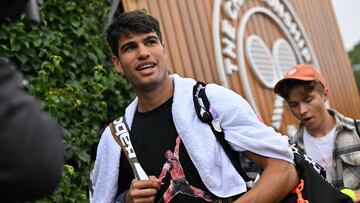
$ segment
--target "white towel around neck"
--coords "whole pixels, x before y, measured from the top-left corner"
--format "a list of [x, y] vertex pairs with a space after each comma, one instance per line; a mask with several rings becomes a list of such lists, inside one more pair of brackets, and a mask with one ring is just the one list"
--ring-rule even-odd
[[[201, 122], [198, 118], [195, 111], [192, 95], [192, 89], [196, 81], [188, 78], [183, 78], [175, 74], [170, 76], [173, 79], [175, 88], [172, 109], [173, 120], [178, 133], [182, 140], [192, 161], [197, 169], [203, 182], [210, 192], [219, 197], [229, 197], [246, 191], [246, 186], [244, 181], [233, 166], [222, 148], [218, 143], [215, 136], [207, 124]], [[251, 151], [260, 155], [285, 160], [292, 163], [293, 155], [288, 145], [287, 137], [277, 133], [271, 128], [258, 121], [257, 117], [251, 107], [241, 96], [230, 90], [215, 84], [209, 84], [206, 88], [206, 93], [212, 107], [216, 110], [225, 133], [225, 138], [236, 151]], [[102, 136], [98, 146], [96, 162], [92, 174], [92, 178], [94, 186], [94, 202], [112, 202], [116, 194], [119, 169], [120, 149], [111, 134], [110, 130], [106, 128]], [[135, 111], [139, 100], [136, 97], [133, 102], [126, 108], [125, 117], [129, 127], [131, 127]]]

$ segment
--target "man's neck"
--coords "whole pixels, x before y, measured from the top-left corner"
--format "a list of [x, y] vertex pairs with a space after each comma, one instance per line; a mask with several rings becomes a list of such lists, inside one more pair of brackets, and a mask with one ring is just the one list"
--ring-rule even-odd
[[147, 112], [152, 110], [164, 103], [166, 101], [173, 96], [174, 91], [174, 87], [173, 80], [172, 81], [169, 77], [165, 79], [164, 83], [160, 86], [148, 91], [146, 91], [138, 92], [137, 94], [139, 101], [138, 106], [137, 108], [139, 112]]
[[335, 119], [328, 111], [327, 113], [323, 120], [322, 121], [320, 126], [314, 129], [306, 129], [310, 135], [316, 138], [323, 137], [325, 136], [334, 128], [335, 124]]

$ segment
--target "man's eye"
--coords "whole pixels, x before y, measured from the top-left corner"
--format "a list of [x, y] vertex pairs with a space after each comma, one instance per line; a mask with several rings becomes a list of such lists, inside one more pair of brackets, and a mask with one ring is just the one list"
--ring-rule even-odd
[[127, 46], [123, 48], [123, 51], [126, 52], [131, 50], [135, 48], [135, 46]]
[[298, 105], [295, 103], [288, 103], [288, 106], [292, 108], [294, 108]]
[[153, 44], [156, 44], [158, 42], [155, 40], [149, 40], [145, 43], [151, 45]]
[[309, 103], [314, 99], [312, 97], [309, 97], [305, 99], [306, 104], [307, 103]]

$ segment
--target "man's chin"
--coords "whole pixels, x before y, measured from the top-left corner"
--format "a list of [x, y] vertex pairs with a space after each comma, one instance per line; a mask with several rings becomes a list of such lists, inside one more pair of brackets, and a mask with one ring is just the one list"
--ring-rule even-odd
[[161, 80], [146, 80], [148, 81], [144, 81], [137, 85], [138, 89], [142, 90], [143, 91], [150, 91], [155, 89], [161, 86], [162, 82]]
[[158, 88], [162, 86], [164, 83], [166, 79], [166, 77], [170, 77], [165, 73], [163, 74], [155, 74], [148, 77], [142, 78], [142, 80], [137, 82], [137, 84], [133, 86], [135, 86], [139, 89], [143, 91], [150, 91]]

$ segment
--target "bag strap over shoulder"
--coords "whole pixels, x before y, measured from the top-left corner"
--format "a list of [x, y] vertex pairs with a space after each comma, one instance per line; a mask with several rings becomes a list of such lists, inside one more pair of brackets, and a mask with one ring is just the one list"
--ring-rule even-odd
[[208, 124], [213, 132], [219, 143], [220, 143], [231, 162], [237, 171], [242, 177], [246, 183], [247, 187], [250, 188], [254, 185], [254, 180], [249, 177], [243, 169], [239, 158], [235, 158], [239, 155], [235, 150], [232, 149], [229, 143], [225, 140], [225, 136], [223, 131], [221, 128], [219, 120], [214, 118], [210, 108], [210, 104], [205, 92], [206, 84], [202, 82], [198, 81], [193, 88], [193, 100], [195, 108], [196, 113], [199, 119], [203, 122]]
[[357, 133], [360, 138], [360, 121], [355, 119], [354, 120], [354, 125]]

